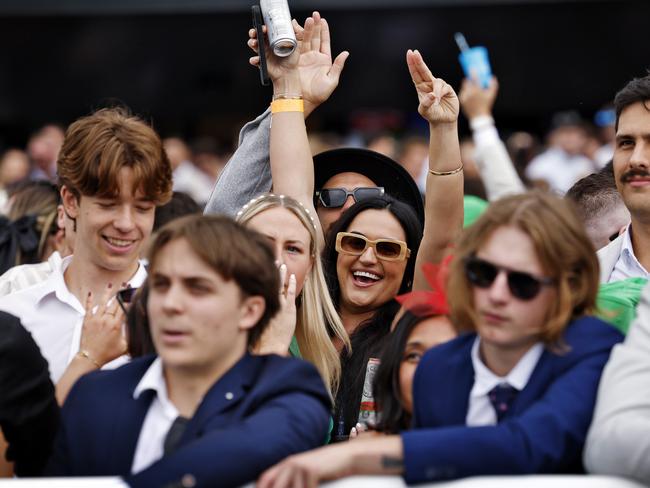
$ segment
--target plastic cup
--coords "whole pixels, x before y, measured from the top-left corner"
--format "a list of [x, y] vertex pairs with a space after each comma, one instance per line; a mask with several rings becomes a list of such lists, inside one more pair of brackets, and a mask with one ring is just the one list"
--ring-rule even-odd
[[492, 73], [487, 50], [484, 46], [476, 46], [462, 51], [459, 56], [459, 60], [466, 77], [478, 81], [483, 89], [488, 88], [492, 75]]

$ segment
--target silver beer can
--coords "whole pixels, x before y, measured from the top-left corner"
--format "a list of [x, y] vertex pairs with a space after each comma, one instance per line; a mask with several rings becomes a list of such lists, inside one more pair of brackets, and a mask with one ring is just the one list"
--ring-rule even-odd
[[260, 6], [266, 27], [269, 43], [275, 55], [281, 57], [286, 57], [293, 53], [297, 45], [297, 42], [291, 20], [292, 20], [287, 0], [260, 0]]

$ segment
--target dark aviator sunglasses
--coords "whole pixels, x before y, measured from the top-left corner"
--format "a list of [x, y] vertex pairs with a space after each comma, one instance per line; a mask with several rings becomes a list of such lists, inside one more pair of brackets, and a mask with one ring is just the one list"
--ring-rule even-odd
[[490, 288], [501, 271], [506, 273], [508, 286], [512, 296], [521, 300], [532, 300], [538, 295], [543, 286], [549, 286], [555, 283], [554, 279], [546, 277], [537, 277], [525, 272], [512, 270], [506, 267], [500, 266], [474, 256], [465, 259], [465, 274], [468, 280], [471, 284], [480, 288]]
[[350, 191], [345, 188], [336, 188], [324, 189], [315, 192], [316, 204], [319, 204], [326, 208], [339, 208], [343, 206], [347, 200], [348, 196], [352, 196], [355, 202], [357, 202], [374, 197], [382, 196], [385, 192], [384, 187], [359, 187]]

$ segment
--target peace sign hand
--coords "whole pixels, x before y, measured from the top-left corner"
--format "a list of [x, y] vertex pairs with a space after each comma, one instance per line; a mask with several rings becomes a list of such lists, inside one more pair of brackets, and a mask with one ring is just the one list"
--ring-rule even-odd
[[419, 102], [418, 111], [430, 124], [452, 123], [457, 121], [459, 113], [459, 101], [452, 87], [443, 80], [439, 78], [435, 78], [425, 63], [419, 51], [408, 50], [406, 58], [409, 71], [417, 92]]

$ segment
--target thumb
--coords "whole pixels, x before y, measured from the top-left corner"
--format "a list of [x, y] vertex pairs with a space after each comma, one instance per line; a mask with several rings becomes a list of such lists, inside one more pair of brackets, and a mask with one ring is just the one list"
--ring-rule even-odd
[[344, 67], [346, 61], [350, 53], [347, 51], [343, 51], [336, 57], [329, 72], [329, 75], [334, 78], [338, 81]]

